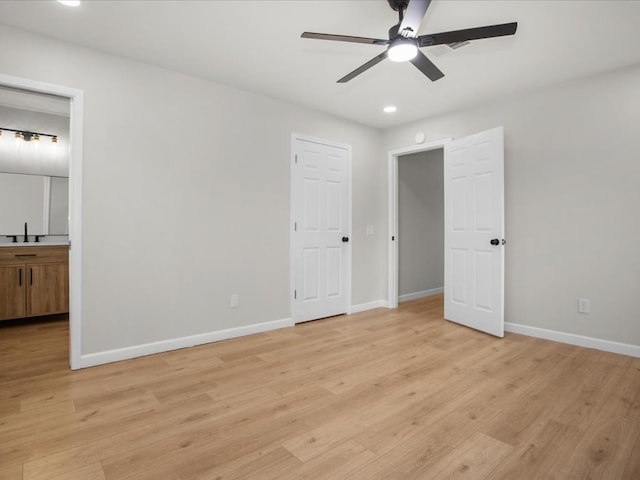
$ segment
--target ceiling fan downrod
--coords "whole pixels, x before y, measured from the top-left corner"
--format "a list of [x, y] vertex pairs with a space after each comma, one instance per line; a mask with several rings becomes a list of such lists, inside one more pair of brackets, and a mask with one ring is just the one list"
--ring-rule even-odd
[[393, 10], [398, 12], [399, 17], [399, 21], [398, 24], [399, 26], [402, 22], [404, 18], [404, 13], [408, 5], [409, 1], [410, 0], [388, 0], [388, 2], [390, 6]]

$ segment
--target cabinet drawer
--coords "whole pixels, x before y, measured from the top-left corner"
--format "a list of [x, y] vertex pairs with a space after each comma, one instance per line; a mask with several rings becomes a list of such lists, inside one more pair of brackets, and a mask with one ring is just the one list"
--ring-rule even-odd
[[43, 246], [21, 247], [4, 247], [0, 248], [0, 265], [18, 264], [35, 263], [33, 264], [54, 263], [64, 263], [68, 262], [68, 246]]

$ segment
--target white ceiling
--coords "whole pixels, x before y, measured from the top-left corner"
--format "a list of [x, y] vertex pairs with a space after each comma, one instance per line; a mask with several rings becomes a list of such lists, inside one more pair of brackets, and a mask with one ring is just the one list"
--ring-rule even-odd
[[[0, 1], [0, 22], [34, 32], [216, 81], [327, 112], [374, 127], [385, 128], [546, 85], [640, 63], [640, 1], [507, 0], [495, 1], [433, 0], [421, 27], [420, 34], [515, 21], [520, 24], [515, 36], [475, 41], [470, 45], [445, 56], [429, 55], [446, 76], [433, 84], [410, 64], [385, 61], [346, 84], [337, 84], [336, 80], [381, 52], [385, 47], [304, 39], [299, 38], [302, 31], [309, 31], [386, 38], [389, 27], [397, 22], [397, 15], [384, 0], [368, 1], [311, 0], [159, 1], [84, 1], [79, 8], [65, 7], [54, 1]], [[391, 115], [382, 113], [382, 106], [396, 104], [399, 110]]]

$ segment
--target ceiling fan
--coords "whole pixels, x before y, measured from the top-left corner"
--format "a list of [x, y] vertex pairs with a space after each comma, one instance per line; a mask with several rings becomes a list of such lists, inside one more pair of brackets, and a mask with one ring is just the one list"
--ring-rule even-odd
[[418, 48], [430, 46], [511, 35], [515, 34], [517, 27], [517, 22], [507, 23], [417, 36], [417, 32], [431, 0], [387, 0], [392, 9], [399, 13], [399, 23], [389, 29], [387, 40], [364, 37], [307, 32], [303, 32], [301, 37], [306, 38], [387, 46], [386, 50], [337, 81], [339, 83], [345, 83], [387, 58], [395, 62], [409, 61], [431, 80], [435, 81], [443, 77], [444, 73], [421, 52]]

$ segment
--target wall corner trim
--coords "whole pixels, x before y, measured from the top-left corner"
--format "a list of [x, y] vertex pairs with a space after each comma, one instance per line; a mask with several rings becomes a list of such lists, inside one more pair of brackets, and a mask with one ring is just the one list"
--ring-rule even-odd
[[563, 332], [551, 330], [514, 323], [505, 322], [504, 327], [505, 332], [515, 333], [577, 346], [596, 349], [598, 350], [640, 358], [640, 346], [628, 344]]
[[244, 326], [183, 337], [165, 340], [89, 354], [83, 354], [79, 360], [78, 368], [85, 368], [110, 363], [183, 348], [191, 347], [233, 338], [295, 326], [291, 318], [265, 322]]

